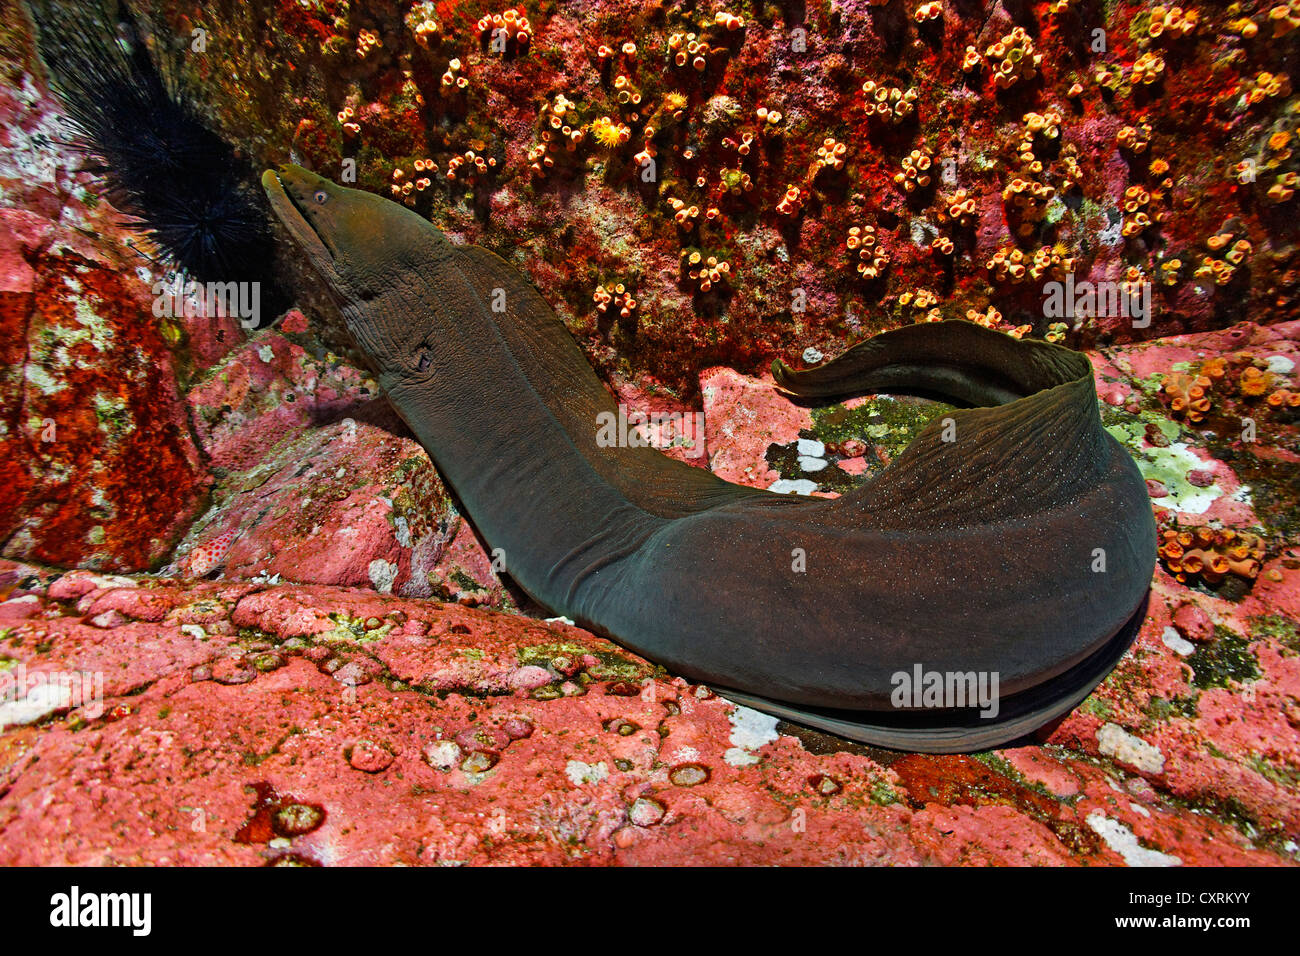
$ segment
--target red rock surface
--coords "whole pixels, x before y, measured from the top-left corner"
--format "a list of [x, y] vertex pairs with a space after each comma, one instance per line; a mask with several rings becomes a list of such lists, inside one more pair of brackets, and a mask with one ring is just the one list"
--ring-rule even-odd
[[[26, 560], [118, 570], [143, 570], [160, 566], [197, 513], [210, 480], [192, 436], [167, 330], [151, 316], [149, 260], [132, 249], [120, 216], [86, 188], [93, 178], [79, 171], [85, 159], [68, 148], [52, 100], [41, 95], [28, 75], [20, 73], [0, 88], [0, 537], [2, 554]], [[9, 70], [18, 47], [1, 57]], [[18, 22], [18, 12], [5, 10], [5, 22]]]
[[[1297, 656], [1283, 639], [1255, 634], [1247, 647], [1261, 668], [1245, 706], [1239, 684], [1202, 691], [1189, 685], [1189, 668], [1160, 638], [1168, 619], [1166, 584], [1133, 651], [1098, 693], [1040, 744], [971, 757], [907, 756], [850, 745], [776, 723], [679, 679], [576, 627], [351, 588], [107, 578], [81, 572], [60, 576], [7, 562], [0, 575], [22, 615], [5, 620], [3, 681], [54, 684], [57, 675], [87, 675], [102, 697], [55, 696], [41, 713], [24, 712], [7, 692], [0, 716], [0, 864], [314, 863], [333, 865], [406, 863], [1085, 864], [1277, 864], [1295, 861], [1300, 800], [1287, 778], [1297, 767]], [[1148, 703], [1191, 694], [1200, 715], [1152, 718]]]
[[72, 230], [49, 221], [32, 235], [43, 235], [42, 245], [19, 246], [32, 274], [11, 277], [10, 285], [27, 284], [28, 289], [6, 292], [5, 333], [9, 371], [2, 382], [5, 424], [0, 446], [0, 532], [6, 555], [49, 563], [138, 571], [160, 565], [196, 513], [209, 479], [190, 432], [185, 406], [176, 384], [171, 352], [149, 316], [150, 302], [142, 282], [83, 247], [86, 243]]

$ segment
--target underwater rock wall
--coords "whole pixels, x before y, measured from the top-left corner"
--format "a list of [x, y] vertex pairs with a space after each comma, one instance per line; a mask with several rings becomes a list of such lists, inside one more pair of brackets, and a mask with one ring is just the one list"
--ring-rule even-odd
[[[245, 4], [154, 3], [160, 30], [183, 38], [204, 30], [204, 52], [184, 51], [181, 63], [218, 125], [264, 163], [294, 158], [335, 179], [352, 162], [358, 184], [405, 202], [468, 241], [480, 242], [526, 269], [605, 372], [654, 377], [690, 398], [701, 369], [722, 363], [748, 373], [812, 347], [826, 353], [894, 324], [935, 316], [965, 317], [1086, 347], [1297, 315], [1298, 104], [1293, 92], [1300, 5], [1268, 2], [1176, 6], [1091, 0], [923, 3], [905, 0], [739, 5], [601, 0], [589, 3], [345, 3], [312, 0], [277, 4], [269, 13]], [[1105, 313], [1046, 316], [1044, 283], [1072, 278], [1152, 285], [1149, 321]]]

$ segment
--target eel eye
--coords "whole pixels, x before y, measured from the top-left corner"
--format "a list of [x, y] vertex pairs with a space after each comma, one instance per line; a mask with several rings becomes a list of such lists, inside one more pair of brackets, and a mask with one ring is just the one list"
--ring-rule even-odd
[[323, 190], [318, 190], [313, 197], [315, 202], [319, 205], [325, 204], [328, 198], [328, 194]]
[[430, 354], [427, 350], [421, 350], [417, 360], [417, 372], [424, 373], [429, 369], [432, 363], [432, 358]]

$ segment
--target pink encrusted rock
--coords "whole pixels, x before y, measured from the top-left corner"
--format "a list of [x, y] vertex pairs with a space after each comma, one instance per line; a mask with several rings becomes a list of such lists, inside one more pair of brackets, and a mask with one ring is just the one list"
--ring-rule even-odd
[[92, 617], [89, 623], [95, 627], [107, 629], [111, 629], [116, 628], [128, 622], [129, 619], [123, 614], [115, 609], [111, 609], [102, 612]]
[[309, 326], [309, 321], [302, 311], [295, 309], [291, 309], [284, 315], [279, 324], [280, 331], [287, 334], [298, 334], [307, 333]]
[[0, 602], [0, 621], [17, 620], [31, 617], [39, 613], [43, 608], [41, 598], [37, 595], [28, 594]]
[[1069, 770], [1068, 765], [1055, 758], [1052, 753], [1036, 747], [1023, 747], [1003, 751], [1002, 756], [1020, 773], [1031, 782], [1045, 787], [1055, 795], [1062, 798], [1072, 797], [1081, 791], [1078, 777]]
[[385, 744], [366, 738], [359, 740], [347, 750], [347, 759], [351, 766], [366, 773], [377, 773], [387, 768], [396, 757], [393, 753]]
[[775, 391], [771, 377], [751, 378], [725, 368], [706, 369], [700, 376], [711, 470], [720, 477], [744, 485], [766, 488], [781, 477], [765, 461], [766, 450], [770, 444], [784, 445], [798, 440], [800, 430], [811, 428], [812, 418], [809, 410], [796, 405]]
[[[330, 864], [666, 864], [686, 858], [712, 864], [1119, 864], [1159, 859], [1196, 863], [1271, 864], [1289, 860], [1274, 842], [1264, 847], [1196, 803], [1233, 797], [1263, 824], [1293, 825], [1300, 801], [1259, 774], [1252, 761], [1294, 761], [1278, 696], [1300, 690], [1287, 657], [1265, 647], [1255, 703], [1242, 710], [1227, 690], [1201, 695], [1202, 718], [1179, 729], [1186, 742], [1162, 729], [1140, 735], [1166, 757], [1163, 775], [1142, 779], [1095, 750], [1097, 719], [1084, 713], [1088, 740], [1004, 751], [986, 763], [967, 757], [905, 757], [885, 766], [850, 745], [806, 749], [799, 738], [779, 733], [745, 751], [733, 734], [739, 713], [725, 698], [682, 680], [656, 680], [650, 664], [581, 629], [506, 614], [337, 587], [151, 581], [89, 593], [92, 608], [107, 598], [161, 621], [136, 619], [107, 632], [65, 615], [16, 622], [13, 647], [29, 671], [103, 675], [99, 706], [66, 706], [0, 734], [0, 864], [262, 864], [288, 858]], [[1127, 679], [1100, 692], [1114, 720], [1126, 720]], [[1161, 695], [1175, 695], [1183, 668], [1173, 661], [1169, 677], [1155, 677]], [[550, 681], [530, 688], [511, 686], [519, 673]], [[1159, 646], [1144, 631], [1138, 647], [1145, 656]], [[423, 624], [426, 637], [406, 633], [410, 622]], [[181, 615], [202, 618], [203, 625], [174, 623]], [[348, 674], [371, 679], [340, 684]]]
[[1124, 347], [1114, 353], [1114, 365], [1120, 374], [1130, 379], [1147, 379], [1157, 373], [1166, 373], [1177, 363], [1196, 364], [1209, 357], [1240, 352], [1254, 356], [1284, 355], [1300, 363], [1300, 319], [1263, 326], [1250, 322], [1243, 322], [1223, 330], [1174, 336]]
[[112, 228], [93, 239], [62, 223], [29, 247], [36, 283], [29, 291], [0, 298], [0, 325], [7, 362], [16, 372], [0, 376], [0, 532], [6, 556], [61, 566], [82, 566], [113, 570], [145, 570], [159, 566], [195, 514], [209, 479], [191, 436], [169, 346], [151, 313], [148, 289], [132, 270], [120, 268], [122, 232]]
[[664, 393], [662, 386], [648, 378], [634, 385], [615, 376], [613, 381], [615, 398], [626, 411], [626, 416], [631, 423], [642, 423], [639, 428], [651, 445], [670, 457], [696, 467], [707, 468], [709, 460], [706, 447], [707, 441], [703, 413]]
[[1188, 602], [1181, 605], [1175, 610], [1172, 620], [1175, 627], [1182, 636], [1188, 640], [1198, 643], [1204, 643], [1213, 639], [1215, 634], [1213, 620], [1205, 610], [1197, 604]]
[[51, 599], [64, 601], [71, 600], [76, 600], [100, 586], [96, 582], [97, 576], [89, 572], [79, 571], [71, 571], [50, 584], [49, 595]]
[[508, 679], [511, 687], [524, 690], [531, 690], [549, 683], [554, 679], [552, 673], [544, 668], [533, 665], [527, 665], [513, 672]]
[[462, 518], [453, 521], [454, 535], [444, 548], [438, 552], [436, 563], [426, 573], [426, 579], [435, 598], [473, 606], [512, 607], [514, 602], [506, 592], [492, 566], [493, 560], [484, 544], [470, 523]]
[[214, 465], [242, 472], [261, 464], [287, 437], [295, 437], [324, 417], [342, 417], [376, 396], [376, 386], [365, 374], [347, 364], [314, 357], [300, 345], [269, 329], [257, 334], [210, 371], [187, 395], [198, 439]]
[[[422, 447], [377, 426], [346, 419], [331, 425], [290, 432], [282, 443], [254, 467], [228, 476], [216, 491], [218, 503], [202, 528], [194, 528], [178, 550], [177, 567], [194, 575], [220, 566], [223, 578], [248, 579], [276, 576], [288, 581], [359, 586], [414, 596], [433, 596], [436, 582], [430, 576], [462, 527], [447, 492]], [[216, 542], [221, 545], [220, 557], [196, 567], [195, 555]], [[485, 560], [484, 603], [491, 603], [491, 584], [501, 589]]]

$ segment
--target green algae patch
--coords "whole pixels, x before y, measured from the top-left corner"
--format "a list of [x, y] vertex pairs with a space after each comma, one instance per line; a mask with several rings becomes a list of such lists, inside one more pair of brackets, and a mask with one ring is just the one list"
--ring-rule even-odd
[[1258, 755], [1251, 755], [1247, 761], [1248, 765], [1259, 774], [1279, 786], [1292, 791], [1300, 787], [1300, 768], [1288, 765], [1281, 765], [1269, 761]]
[[1144, 714], [1151, 719], [1154, 724], [1160, 724], [1179, 717], [1190, 719], [1195, 719], [1198, 715], [1197, 700], [1196, 696], [1180, 696], [1174, 698], [1152, 697], [1144, 709]]
[[1260, 675], [1257, 662], [1250, 648], [1250, 643], [1225, 627], [1216, 626], [1216, 640], [1199, 648], [1184, 660], [1195, 672], [1191, 683], [1198, 688], [1227, 687], [1230, 681], [1241, 683], [1257, 679]]
[[596, 664], [587, 667], [585, 672], [594, 680], [635, 680], [651, 675], [648, 667], [614, 652], [595, 650], [579, 643], [562, 641], [541, 645], [533, 645], [518, 649], [517, 656], [520, 664], [565, 670], [571, 662], [590, 656], [596, 658]]
[[[797, 441], [784, 445], [769, 445], [764, 459], [782, 478], [813, 481], [822, 491], [848, 492], [881, 472], [882, 464], [871, 448], [879, 449], [886, 460], [892, 460], [908, 446], [930, 421], [952, 410], [954, 406], [910, 397], [876, 396], [853, 408], [840, 404], [812, 410], [813, 425], [799, 432], [800, 438], [819, 441], [825, 446], [827, 466], [808, 471], [801, 465]], [[857, 439], [867, 445], [866, 470], [858, 475], [851, 475], [834, 464], [846, 456], [837, 453], [843, 442]]]
[[896, 790], [886, 781], [878, 779], [873, 782], [869, 792], [871, 802], [881, 806], [887, 806], [901, 802], [902, 798]]
[[1110, 704], [1105, 700], [1094, 695], [1085, 700], [1079, 709], [1083, 712], [1097, 717], [1103, 720], [1109, 720], [1112, 715], [1112, 710]]
[[[1203, 488], [1193, 485], [1186, 479], [1189, 472], [1206, 468], [1210, 464], [1194, 453], [1189, 445], [1181, 440], [1182, 430], [1175, 422], [1154, 415], [1135, 416], [1113, 410], [1103, 413], [1103, 426], [1133, 457], [1143, 478], [1161, 482], [1168, 495], [1159, 501], [1163, 505], [1188, 514], [1202, 514], [1224, 493], [1217, 482]], [[1154, 447], [1145, 442], [1146, 427], [1153, 424], [1169, 443], [1168, 447]]]
[[818, 439], [829, 447], [854, 438], [882, 447], [892, 459], [908, 446], [931, 420], [954, 409], [951, 405], [907, 397], [875, 396], [854, 409], [841, 404], [812, 410], [813, 428], [799, 432], [802, 437]]
[[368, 628], [366, 620], [349, 616], [344, 612], [330, 612], [328, 618], [335, 623], [335, 628], [317, 634], [314, 639], [330, 643], [348, 642], [365, 643], [383, 639], [395, 625], [392, 621], [388, 621], [377, 627]]
[[1274, 614], [1252, 618], [1250, 622], [1250, 631], [1252, 640], [1269, 639], [1280, 644], [1294, 653], [1300, 654], [1300, 623], [1280, 614]]

